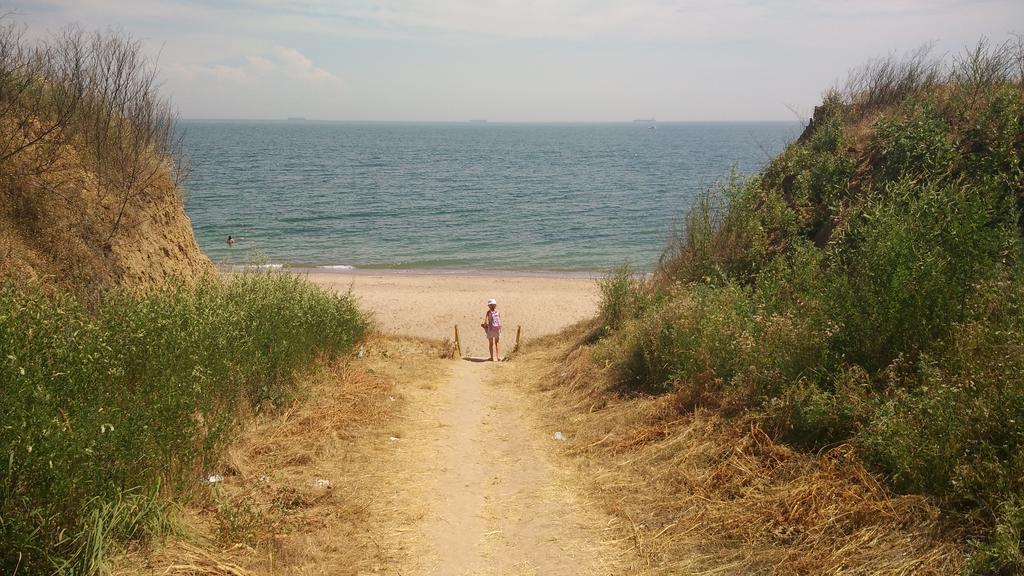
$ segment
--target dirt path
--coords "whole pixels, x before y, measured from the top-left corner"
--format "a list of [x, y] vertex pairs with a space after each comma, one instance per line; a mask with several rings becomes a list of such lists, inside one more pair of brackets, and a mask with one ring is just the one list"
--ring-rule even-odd
[[315, 574], [411, 576], [639, 575], [631, 533], [587, 500], [575, 465], [560, 451], [563, 447], [543, 421], [540, 396], [530, 392], [528, 362], [500, 363], [440, 359], [437, 343], [397, 338], [381, 338], [367, 343], [365, 353], [349, 365], [323, 372], [309, 385], [308, 398], [279, 414], [256, 418], [232, 449], [224, 464], [225, 476], [187, 516], [190, 538], [168, 540], [151, 550], [130, 550], [117, 560], [114, 575], [300, 575]]
[[407, 540], [407, 564], [396, 571], [401, 574], [432, 575], [632, 574], [628, 567], [630, 555], [614, 537], [620, 532], [611, 519], [596, 512], [577, 490], [572, 471], [565, 469], [552, 452], [554, 431], [541, 429], [533, 415], [532, 398], [507, 383], [515, 365], [462, 360], [451, 362], [450, 375], [433, 387], [411, 386], [404, 394], [409, 409], [396, 444], [396, 471], [404, 477], [395, 488], [414, 511], [415, 526], [395, 530]]

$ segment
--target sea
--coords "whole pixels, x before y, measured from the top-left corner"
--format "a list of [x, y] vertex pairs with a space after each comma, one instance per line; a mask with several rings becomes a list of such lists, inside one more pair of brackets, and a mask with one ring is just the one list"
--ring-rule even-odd
[[[481, 122], [425, 123], [282, 121], [184, 121], [180, 122], [190, 172], [185, 184], [186, 208], [202, 250], [218, 265], [281, 267], [330, 270], [485, 271], [583, 273], [604, 272], [627, 262], [639, 271], [652, 271], [670, 236], [678, 229], [695, 198], [732, 174], [755, 173], [801, 132], [796, 122], [665, 123], [657, 122], [534, 124]], [[228, 236], [238, 241], [229, 247]]]

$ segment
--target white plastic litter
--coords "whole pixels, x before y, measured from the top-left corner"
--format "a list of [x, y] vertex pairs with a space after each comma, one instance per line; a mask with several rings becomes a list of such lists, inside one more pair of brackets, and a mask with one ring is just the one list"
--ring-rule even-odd
[[270, 480], [269, 476], [267, 475], [260, 475], [258, 478], [259, 483], [264, 484], [269, 484]]
[[325, 479], [317, 479], [312, 483], [314, 487], [319, 488], [328, 489], [332, 488], [332, 484], [329, 480]]
[[208, 476], [207, 481], [210, 484], [220, 483], [224, 481], [224, 476], [217, 474], [213, 474]]
[[557, 441], [564, 441], [565, 437], [561, 431], [556, 431], [553, 436], [553, 439]]
[[357, 354], [358, 358], [363, 358], [365, 355], [365, 350], [364, 346], [361, 345]]
[[391, 441], [398, 441], [401, 439], [399, 438], [394, 436], [390, 436], [389, 439]]

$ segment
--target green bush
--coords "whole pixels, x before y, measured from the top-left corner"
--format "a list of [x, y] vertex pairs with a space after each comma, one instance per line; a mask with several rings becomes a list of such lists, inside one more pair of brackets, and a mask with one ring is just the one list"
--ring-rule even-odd
[[983, 543], [975, 542], [977, 548], [968, 558], [968, 572], [972, 574], [980, 574], [1004, 576], [1013, 576], [1024, 572], [1024, 504], [1017, 498], [1004, 503], [1001, 507], [999, 520], [989, 540]]
[[686, 217], [684, 227], [673, 236], [662, 256], [655, 277], [657, 283], [698, 282], [709, 284], [722, 284], [730, 282], [747, 283], [753, 279], [759, 269], [769, 263], [778, 252], [776, 242], [782, 236], [791, 234], [797, 225], [797, 217], [777, 193], [751, 194], [751, 183], [734, 174], [706, 192], [698, 196]]
[[1015, 231], [1013, 210], [996, 191], [963, 183], [948, 185], [919, 185], [904, 179], [871, 198], [857, 222], [851, 226], [841, 245], [835, 245], [827, 282], [834, 318], [842, 327], [836, 338], [838, 351], [848, 360], [873, 372], [882, 369], [900, 355], [914, 355], [945, 335], [951, 324], [964, 318], [964, 301], [979, 280], [998, 271], [1004, 262], [1018, 251], [1020, 241]]
[[878, 156], [876, 170], [881, 178], [891, 181], [910, 180], [919, 183], [939, 181], [957, 172], [960, 158], [948, 121], [926, 100], [923, 104], [911, 103], [911, 109], [897, 116], [883, 118], [876, 123], [873, 145]]
[[932, 494], [944, 500], [949, 507], [968, 511], [977, 520], [990, 526], [995, 523], [1003, 502], [1024, 494], [1024, 360], [1017, 351], [1024, 347], [1024, 285], [1018, 281], [1003, 279], [983, 283], [966, 307], [973, 319], [954, 325], [945, 344], [935, 347], [934, 355], [922, 358], [910, 381], [895, 381], [888, 399], [863, 434], [866, 460], [889, 477], [894, 486], [901, 491]]
[[650, 291], [646, 290], [646, 283], [627, 262], [597, 282], [601, 296], [600, 318], [604, 327], [609, 330], [620, 329], [627, 321], [639, 318], [651, 304], [649, 300]]
[[158, 518], [157, 493], [182, 494], [214, 466], [244, 412], [282, 401], [311, 360], [345, 353], [364, 333], [367, 321], [348, 296], [330, 295], [305, 280], [282, 274], [244, 274], [225, 282], [211, 281], [192, 287], [172, 287], [148, 293], [113, 291], [88, 308], [74, 298], [35, 287], [10, 284], [0, 287], [0, 542], [0, 571], [81, 574], [95, 573], [109, 541], [134, 537], [146, 532], [139, 527]]
[[743, 288], [736, 286], [717, 288], [696, 285], [691, 291], [667, 299], [664, 305], [648, 312], [636, 328], [632, 344], [634, 351], [629, 371], [640, 376], [642, 383], [649, 388], [672, 386], [709, 373], [716, 378], [730, 379], [739, 368], [739, 349], [743, 344], [742, 330], [747, 323], [746, 318], [750, 313], [749, 296]]

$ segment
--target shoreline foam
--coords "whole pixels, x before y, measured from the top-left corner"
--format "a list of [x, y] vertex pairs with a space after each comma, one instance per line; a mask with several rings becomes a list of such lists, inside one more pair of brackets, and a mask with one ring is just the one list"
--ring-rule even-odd
[[250, 270], [273, 270], [301, 274], [332, 274], [370, 276], [427, 276], [460, 277], [519, 278], [566, 278], [596, 281], [607, 276], [608, 271], [584, 270], [521, 270], [446, 268], [366, 268], [344, 265], [311, 266], [305, 265], [294, 266], [286, 264], [270, 263], [255, 265], [218, 265], [217, 269], [223, 273], [232, 273]]

